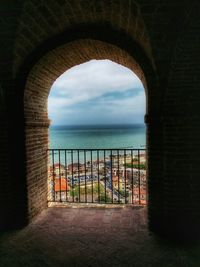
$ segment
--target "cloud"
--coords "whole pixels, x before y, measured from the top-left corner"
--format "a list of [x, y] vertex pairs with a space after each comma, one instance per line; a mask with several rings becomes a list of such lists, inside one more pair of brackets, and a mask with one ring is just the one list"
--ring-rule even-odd
[[[92, 60], [83, 64], [73, 67], [58, 78], [53, 85], [48, 100], [48, 106], [50, 119], [52, 119], [54, 124], [64, 124], [68, 121], [73, 124], [87, 121], [86, 117], [88, 116], [92, 117], [94, 121], [99, 119], [101, 122], [104, 117], [108, 118], [112, 121], [124, 116], [134, 114], [140, 116], [144, 114], [145, 100], [144, 90], [140, 80], [132, 71], [120, 65], [108, 60]], [[67, 117], [74, 118], [69, 120], [66, 119]]]

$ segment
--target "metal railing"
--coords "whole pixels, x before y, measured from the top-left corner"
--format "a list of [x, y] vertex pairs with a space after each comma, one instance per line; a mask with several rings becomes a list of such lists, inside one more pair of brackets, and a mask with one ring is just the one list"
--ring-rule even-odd
[[147, 194], [146, 181], [146, 149], [49, 149], [48, 152], [49, 157], [48, 178], [48, 202], [67, 202], [86, 203], [127, 204], [146, 205]]

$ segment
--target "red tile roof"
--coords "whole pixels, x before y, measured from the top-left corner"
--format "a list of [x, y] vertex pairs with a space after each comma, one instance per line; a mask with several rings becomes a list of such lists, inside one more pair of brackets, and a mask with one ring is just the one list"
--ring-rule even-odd
[[67, 191], [71, 189], [70, 188], [65, 178], [61, 178], [61, 179], [56, 178], [55, 180], [55, 184], [54, 186], [55, 192], [63, 191]]

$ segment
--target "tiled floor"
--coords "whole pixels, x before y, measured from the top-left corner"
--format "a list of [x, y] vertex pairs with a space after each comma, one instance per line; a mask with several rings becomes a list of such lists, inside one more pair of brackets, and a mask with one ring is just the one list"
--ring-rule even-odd
[[1, 234], [0, 239], [0, 266], [5, 267], [47, 267], [53, 267], [60, 266], [64, 267], [73, 266], [89, 266], [93, 267], [98, 266], [118, 267], [123, 266], [143, 266], [147, 267], [152, 266], [166, 267], [170, 266], [181, 267], [200, 267], [200, 245], [192, 246], [178, 246], [162, 240], [147, 231], [146, 208], [142, 207], [110, 208], [70, 208], [54, 207], [46, 210], [38, 216], [36, 220], [23, 230], [10, 233]]

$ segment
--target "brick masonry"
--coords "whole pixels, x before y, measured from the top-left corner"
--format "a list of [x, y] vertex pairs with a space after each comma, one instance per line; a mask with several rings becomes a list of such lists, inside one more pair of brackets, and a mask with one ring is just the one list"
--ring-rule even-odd
[[102, 1], [59, 0], [38, 2], [33, 0], [9, 1], [1, 1], [0, 37], [2, 41], [0, 45], [0, 70], [1, 100], [0, 113], [1, 121], [0, 142], [1, 146], [0, 155], [1, 188], [0, 192], [0, 211], [3, 216], [0, 222], [0, 228], [16, 227], [25, 224], [47, 206], [46, 198], [47, 190], [46, 186], [47, 166], [46, 150], [48, 146], [48, 125], [47, 100], [50, 87], [58, 76], [71, 67], [91, 59], [109, 59], [128, 67], [135, 72], [142, 81], [146, 90], [147, 102], [146, 116], [147, 130], [149, 202], [148, 208], [149, 224], [151, 230], [167, 235], [176, 236], [199, 236], [200, 211], [198, 205], [200, 198], [199, 162], [200, 158], [198, 149], [200, 141], [199, 112], [200, 95], [199, 90], [199, 64], [198, 59], [200, 54], [199, 43], [199, 1], [170, 1], [152, 0], [124, 1], [120, 0]]

